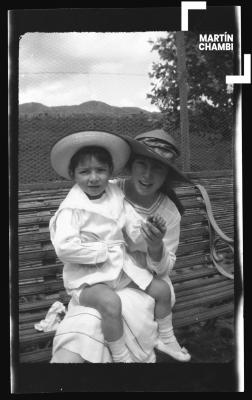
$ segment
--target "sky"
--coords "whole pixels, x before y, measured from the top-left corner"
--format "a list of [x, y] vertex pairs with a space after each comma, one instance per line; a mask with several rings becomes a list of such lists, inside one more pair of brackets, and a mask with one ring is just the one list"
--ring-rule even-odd
[[159, 61], [158, 51], [151, 51], [152, 45], [148, 42], [149, 38], [155, 41], [159, 37], [166, 37], [168, 32], [134, 32], [124, 33], [116, 32], [112, 33], [92, 32], [48, 33], [27, 33], [23, 35], [19, 43], [19, 103], [38, 102], [47, 106], [74, 105], [93, 100], [102, 101], [112, 106], [125, 107], [139, 107], [149, 111], [160, 111], [155, 105], [151, 105], [150, 100], [146, 98], [146, 94], [151, 92], [151, 80], [147, 73], [152, 71], [152, 64]]

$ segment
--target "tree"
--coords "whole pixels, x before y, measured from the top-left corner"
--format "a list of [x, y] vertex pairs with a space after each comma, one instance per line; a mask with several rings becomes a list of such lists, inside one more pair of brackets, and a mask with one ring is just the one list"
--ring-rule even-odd
[[[199, 35], [192, 32], [184, 32], [185, 42], [186, 64], [187, 74], [188, 96], [187, 104], [190, 117], [190, 124], [194, 124], [199, 117], [205, 118], [209, 121], [209, 126], [215, 128], [218, 124], [224, 118], [228, 125], [223, 132], [223, 136], [230, 137], [233, 124], [233, 93], [227, 86], [225, 80], [226, 75], [233, 75], [233, 51], [203, 51], [199, 50]], [[152, 86], [151, 92], [146, 96], [151, 99], [151, 103], [157, 105], [161, 111], [166, 115], [168, 120], [176, 124], [179, 124], [179, 113], [180, 103], [177, 70], [177, 50], [174, 32], [169, 32], [166, 38], [160, 38], [155, 42], [149, 41], [152, 45], [152, 51], [157, 51], [161, 60], [153, 64], [152, 71], [149, 75], [152, 80], [151, 84]]]

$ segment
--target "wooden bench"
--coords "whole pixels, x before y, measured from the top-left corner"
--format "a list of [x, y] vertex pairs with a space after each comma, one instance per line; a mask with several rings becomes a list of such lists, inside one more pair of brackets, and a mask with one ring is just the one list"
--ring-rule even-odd
[[[233, 270], [233, 263], [232, 240], [234, 232], [234, 210], [233, 179], [231, 170], [218, 172], [191, 173], [190, 177], [196, 185], [179, 186], [176, 191], [185, 208], [185, 213], [182, 218], [180, 243], [177, 253], [177, 260], [171, 276], [174, 286], [177, 300], [174, 309], [174, 323], [175, 329], [215, 318], [220, 316], [233, 315], [234, 303], [234, 280], [222, 274], [222, 269], [218, 270], [218, 266], [231, 274]], [[19, 340], [20, 362], [48, 362], [51, 357], [51, 348], [54, 332], [40, 332], [34, 329], [34, 325], [44, 318], [50, 306], [58, 300], [66, 305], [69, 299], [64, 290], [62, 283], [62, 265], [56, 256], [49, 237], [48, 226], [49, 220], [69, 189], [69, 183], [58, 182], [54, 183], [27, 185], [20, 186], [18, 203], [19, 207], [18, 233], [19, 237]], [[211, 209], [207, 209], [198, 185], [202, 185], [207, 191], [211, 200], [211, 205], [215, 220], [211, 219]]]

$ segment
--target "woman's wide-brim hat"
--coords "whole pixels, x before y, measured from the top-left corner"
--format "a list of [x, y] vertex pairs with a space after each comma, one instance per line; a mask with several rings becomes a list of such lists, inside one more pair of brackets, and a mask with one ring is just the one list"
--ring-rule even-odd
[[71, 179], [69, 172], [69, 167], [70, 161], [74, 154], [83, 147], [94, 146], [105, 148], [111, 155], [113, 163], [113, 174], [116, 175], [123, 169], [129, 158], [131, 152], [129, 144], [121, 137], [114, 134], [102, 131], [82, 131], [67, 136], [58, 141], [53, 147], [51, 151], [51, 165], [58, 175], [67, 179]]
[[179, 150], [173, 137], [162, 129], [156, 129], [138, 135], [134, 138], [126, 137], [125, 138], [130, 145], [131, 149], [134, 154], [141, 155], [161, 162], [169, 167], [171, 172], [170, 176], [172, 180], [191, 183], [190, 179], [183, 173], [182, 173], [174, 163], [176, 159], [180, 154]]

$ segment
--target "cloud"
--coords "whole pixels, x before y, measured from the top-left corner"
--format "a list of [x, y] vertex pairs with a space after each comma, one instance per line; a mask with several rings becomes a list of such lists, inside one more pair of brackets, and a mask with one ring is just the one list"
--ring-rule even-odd
[[20, 72], [43, 72], [48, 71], [55, 72], [59, 71], [66, 72], [92, 72], [104, 64], [110, 63], [115, 67], [119, 68], [121, 72], [130, 70], [133, 73], [141, 72], [144, 65], [149, 64], [153, 58], [153, 54], [151, 54], [151, 45], [147, 42], [153, 35], [157, 36], [157, 33], [141, 32], [143, 33], [28, 33], [23, 36], [20, 42]]
[[122, 92], [124, 99], [128, 98], [128, 104], [132, 103], [132, 97], [135, 90], [142, 93], [145, 98], [149, 79], [148, 75], [153, 61], [157, 59], [157, 54], [151, 51], [151, 46], [147, 41], [167, 33], [151, 32], [109, 33], [81, 32], [71, 32], [69, 33], [26, 33], [20, 40], [19, 68], [20, 74], [19, 96], [20, 102], [38, 101], [46, 105], [60, 105], [64, 101], [68, 102], [64, 104], [78, 104], [91, 98], [97, 100], [116, 103], [120, 101]]

